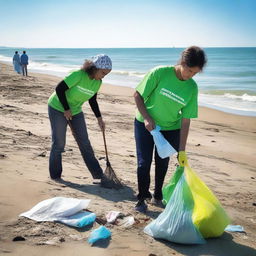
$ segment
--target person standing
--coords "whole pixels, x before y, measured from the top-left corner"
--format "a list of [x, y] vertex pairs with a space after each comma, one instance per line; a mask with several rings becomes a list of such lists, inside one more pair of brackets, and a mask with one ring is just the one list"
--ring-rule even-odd
[[181, 167], [187, 164], [187, 158], [185, 149], [190, 125], [190, 119], [198, 116], [198, 105], [197, 101], [198, 95], [198, 90], [196, 82], [191, 78], [202, 70], [206, 62], [206, 56], [203, 50], [195, 45], [183, 50], [181, 58], [178, 64], [174, 66], [168, 66], [156, 67], [148, 73], [137, 87], [134, 95], [137, 111], [135, 121], [135, 136], [137, 156], [137, 165], [138, 193], [137, 197], [138, 201], [134, 210], [141, 212], [146, 212], [147, 208], [146, 200], [151, 200], [151, 203], [157, 206], [163, 207], [162, 200], [162, 188], [165, 176], [168, 168], [169, 158], [161, 159], [155, 149], [155, 186], [153, 198], [149, 190], [150, 186], [150, 171], [154, 146], [153, 136], [150, 133], [157, 125], [161, 127], [161, 132], [165, 138], [175, 149], [178, 153], [178, 161]]
[[84, 161], [93, 178], [96, 179], [101, 179], [101, 185], [105, 187], [111, 187], [112, 185], [110, 180], [104, 175], [99, 163], [94, 154], [88, 135], [84, 114], [82, 111], [82, 106], [84, 102], [89, 101], [90, 106], [96, 117], [101, 130], [105, 130], [105, 124], [102, 118], [100, 110], [97, 101], [97, 93], [102, 85], [102, 80], [107, 74], [111, 72], [112, 66], [112, 60], [105, 54], [95, 55], [91, 60], [86, 60], [83, 66], [80, 70], [74, 71], [58, 84], [54, 93], [50, 97], [48, 101], [48, 110], [52, 133], [52, 143], [49, 161], [49, 170], [51, 179], [57, 181], [61, 179], [62, 171], [62, 155], [65, 146], [67, 125], [69, 125], [81, 152]]
[[13, 57], [13, 66], [15, 71], [19, 74], [21, 73], [21, 67], [20, 54], [19, 56], [18, 51], [15, 51], [15, 53]]
[[22, 70], [23, 76], [27, 76], [28, 75], [27, 70], [27, 65], [29, 64], [28, 61], [28, 57], [25, 50], [24, 52], [23, 50], [23, 54], [22, 54], [20, 59], [21, 63]]

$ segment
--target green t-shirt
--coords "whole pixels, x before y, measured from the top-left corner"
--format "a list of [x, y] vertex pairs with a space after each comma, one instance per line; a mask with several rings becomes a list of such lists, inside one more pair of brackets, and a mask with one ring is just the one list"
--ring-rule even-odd
[[[197, 118], [198, 106], [197, 102], [198, 90], [197, 85], [193, 79], [182, 81], [178, 79], [175, 73], [174, 67], [166, 66], [168, 67], [157, 67], [149, 72], [139, 84], [136, 89], [140, 94], [144, 100], [144, 103], [149, 114], [152, 117], [156, 124], [160, 126], [162, 130], [173, 130], [181, 128], [181, 118]], [[143, 122], [144, 120], [140, 112], [137, 109], [136, 116], [136, 120]]]
[[[90, 79], [88, 75], [85, 71], [81, 70], [78, 70], [73, 72], [63, 79], [69, 88], [65, 93], [66, 93], [67, 102], [68, 102], [72, 115], [76, 115], [82, 111], [82, 104], [90, 99], [96, 93], [97, 93], [100, 88], [102, 81], [100, 80]], [[62, 112], [64, 112], [64, 109], [62, 104], [60, 101], [55, 91], [50, 97], [48, 101], [48, 104], [53, 108]]]

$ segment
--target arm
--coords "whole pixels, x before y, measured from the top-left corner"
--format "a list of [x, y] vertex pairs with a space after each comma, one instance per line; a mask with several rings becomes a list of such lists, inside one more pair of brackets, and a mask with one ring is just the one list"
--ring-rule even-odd
[[90, 99], [89, 100], [89, 104], [96, 118], [97, 118], [101, 117], [101, 113], [99, 109], [99, 106], [97, 100], [97, 93]]
[[182, 122], [180, 134], [180, 142], [179, 146], [178, 161], [180, 166], [183, 166], [188, 165], [188, 162], [185, 150], [186, 146], [187, 140], [190, 124], [190, 119], [184, 118], [183, 117]]
[[102, 118], [101, 114], [97, 100], [97, 93], [90, 99], [89, 100], [89, 104], [91, 108], [94, 113], [94, 114], [98, 121], [99, 126], [103, 132], [105, 129], [105, 124]]
[[183, 118], [182, 121], [181, 129], [180, 134], [180, 138], [179, 151], [185, 151], [187, 140], [188, 135], [189, 131], [190, 123], [190, 119]]
[[65, 82], [63, 81], [62, 81], [57, 85], [56, 89], [56, 93], [59, 99], [62, 104], [65, 111], [64, 112], [64, 116], [65, 116], [67, 120], [72, 120], [72, 116], [71, 111], [69, 105], [67, 101], [66, 95], [65, 93], [69, 88]]
[[154, 121], [149, 114], [145, 106], [144, 101], [142, 97], [137, 90], [134, 94], [134, 97], [136, 105], [139, 111], [143, 117], [144, 119], [145, 126], [146, 128], [149, 132], [155, 128], [155, 123]]

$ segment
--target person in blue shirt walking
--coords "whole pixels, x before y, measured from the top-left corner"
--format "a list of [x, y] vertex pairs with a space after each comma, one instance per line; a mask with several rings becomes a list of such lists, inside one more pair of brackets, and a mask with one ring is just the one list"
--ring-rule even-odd
[[20, 59], [21, 61], [22, 70], [23, 76], [28, 76], [27, 71], [28, 59], [28, 55], [27, 57], [26, 51], [23, 51], [23, 54], [22, 54]]

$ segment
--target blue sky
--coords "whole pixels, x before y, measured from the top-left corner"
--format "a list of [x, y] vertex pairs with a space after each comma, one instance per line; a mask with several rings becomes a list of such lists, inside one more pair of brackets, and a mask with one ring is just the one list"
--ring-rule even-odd
[[114, 47], [185, 47], [189, 45], [198, 45], [203, 47], [256, 46], [256, 20], [255, 16], [256, 0], [137, 0], [35, 0], [0, 0], [0, 46], [27, 47], [77, 47], [81, 48]]

